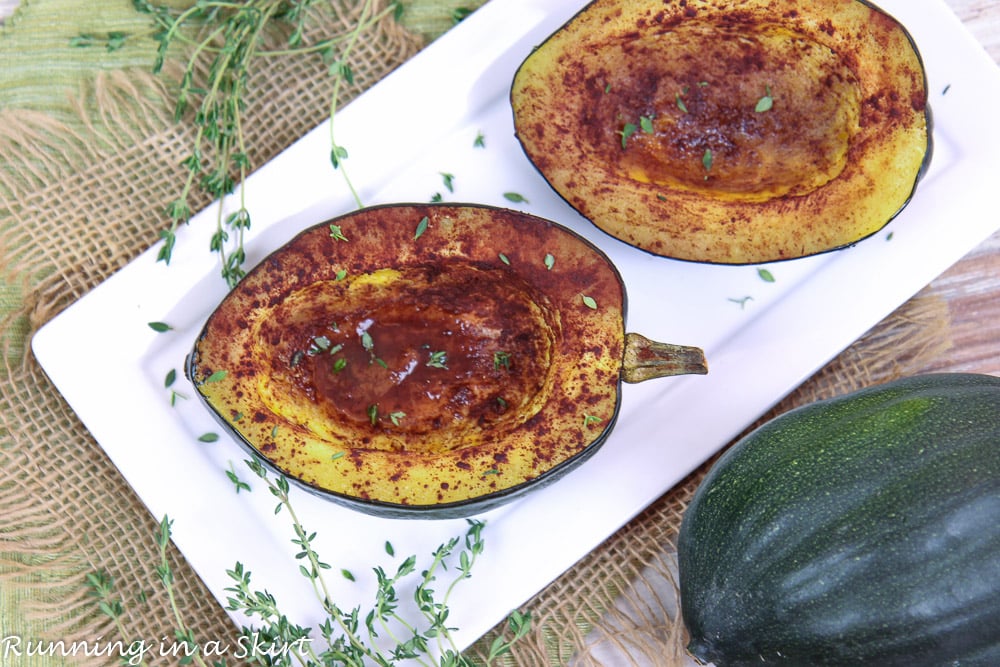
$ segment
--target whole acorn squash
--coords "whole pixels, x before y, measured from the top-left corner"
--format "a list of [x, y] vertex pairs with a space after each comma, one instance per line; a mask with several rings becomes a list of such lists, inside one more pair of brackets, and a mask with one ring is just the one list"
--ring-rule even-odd
[[625, 294], [620, 275], [604, 254], [583, 238], [554, 223], [523, 213], [483, 206], [395, 205], [363, 209], [305, 230], [250, 271], [209, 317], [189, 357], [187, 373], [210, 410], [236, 438], [279, 472], [322, 495], [368, 513], [400, 517], [448, 518], [483, 511], [553, 480], [594, 453], [612, 429], [618, 413], [620, 382], [671, 374], [707, 372], [699, 349], [658, 344], [624, 331]]
[[720, 667], [766, 665], [1000, 666], [1000, 377], [971, 374], [931, 374], [902, 379], [798, 408], [767, 422], [734, 445], [711, 467], [685, 512], [677, 542], [682, 615], [690, 636], [689, 652]]
[[923, 63], [909, 34], [899, 22], [865, 0], [594, 0], [530, 54], [518, 69], [510, 92], [516, 133], [528, 158], [560, 196], [601, 229], [630, 244], [659, 255], [704, 262], [746, 264], [800, 257], [847, 246], [878, 231], [907, 204], [931, 156], [930, 116]]

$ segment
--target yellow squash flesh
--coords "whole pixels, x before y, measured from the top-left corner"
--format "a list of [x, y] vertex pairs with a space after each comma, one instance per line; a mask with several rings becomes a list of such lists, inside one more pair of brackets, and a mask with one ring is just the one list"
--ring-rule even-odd
[[[479, 206], [399, 205], [364, 209], [305, 231], [256, 266], [211, 314], [189, 358], [188, 373], [205, 403], [238, 440], [283, 474], [324, 495], [367, 512], [392, 516], [452, 517], [482, 511], [553, 478], [597, 449], [616, 421], [626, 338], [624, 327], [625, 293], [619, 275], [606, 256], [584, 239], [549, 221], [512, 211]], [[691, 372], [682, 356], [655, 354], [644, 344], [627, 356], [660, 375]], [[656, 358], [683, 365], [662, 371]], [[695, 370], [705, 361], [698, 349]]]
[[925, 74], [919, 54], [904, 26], [869, 3], [858, 0], [724, 0], [654, 1], [596, 0], [534, 50], [517, 71], [511, 94], [517, 136], [530, 160], [555, 190], [592, 223], [621, 240], [658, 255], [703, 262], [745, 264], [807, 256], [853, 244], [883, 228], [909, 200], [931, 153]]

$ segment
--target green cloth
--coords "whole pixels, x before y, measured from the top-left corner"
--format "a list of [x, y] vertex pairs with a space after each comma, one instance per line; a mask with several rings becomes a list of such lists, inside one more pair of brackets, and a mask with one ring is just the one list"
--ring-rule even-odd
[[[73, 98], [98, 72], [111, 72], [137, 68], [150, 71], [154, 61], [156, 44], [150, 37], [150, 19], [134, 10], [132, 0], [22, 0], [15, 13], [0, 26], [0, 109], [29, 109], [44, 112], [59, 121], [82, 130], [80, 116], [73, 104]], [[454, 25], [456, 12], [480, 6], [484, 0], [407, 0], [402, 18], [403, 25], [427, 41], [431, 41]], [[21, 303], [22, 291], [19, 285], [4, 283], [0, 275], [0, 320]], [[22, 332], [8, 343], [8, 354], [19, 358], [24, 352], [27, 322], [16, 329]], [[162, 4], [185, 4], [182, 0]], [[7, 165], [0, 159], [0, 170]], [[104, 46], [114, 42], [115, 48]]]
[[[23, 0], [13, 15], [0, 26], [0, 133], [6, 119], [18, 114], [32, 113], [34, 119], [43, 116], [75, 136], [92, 138], [110, 130], [88, 116], [88, 108], [81, 109], [96, 77], [151, 70], [156, 50], [149, 17], [137, 12], [129, 0]], [[46, 667], [65, 664], [80, 664], [79, 658], [30, 657], [13, 652], [13, 641], [52, 638], [43, 622], [25, 614], [25, 605], [46, 590], [46, 567], [37, 557], [0, 553], [0, 664], [16, 667]], [[11, 323], [10, 318], [21, 309], [31, 285], [21, 284], [30, 277], [12, 276], [2, 263], [18, 259], [18, 247], [0, 248], [0, 323], [7, 323], [0, 345], [8, 369], [21, 363], [29, 341], [30, 326], [26, 316], [20, 315]], [[405, 27], [428, 42], [452, 26], [455, 8], [480, 5], [482, 0], [467, 2], [452, 0], [408, 0], [402, 22]], [[8, 155], [0, 155], [0, 208], [13, 205], [10, 189], [2, 184], [12, 179], [31, 178], [31, 174], [15, 173]], [[0, 447], [13, 448], [14, 438], [0, 419]], [[0, 210], [0, 233], [11, 224]], [[7, 519], [20, 508], [0, 506]], [[150, 104], [161, 102], [149, 90], [137, 92], [150, 95]], [[0, 539], [17, 541], [18, 535], [0, 534]], [[10, 488], [0, 488], [6, 498], [10, 498]], [[37, 156], [40, 161], [63, 156]], [[184, 0], [170, 0], [169, 4], [181, 4]], [[5, 414], [13, 406], [2, 406]], [[38, 170], [47, 175], [52, 170]], [[77, 155], [78, 162], [87, 156]]]

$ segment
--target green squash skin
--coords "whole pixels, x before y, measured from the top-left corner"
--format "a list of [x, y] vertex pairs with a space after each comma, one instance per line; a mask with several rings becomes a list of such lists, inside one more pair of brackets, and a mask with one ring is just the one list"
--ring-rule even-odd
[[792, 665], [1000, 665], [1000, 377], [958, 373], [914, 376], [798, 408], [773, 419], [739, 441], [718, 460], [699, 487], [686, 511], [677, 541], [682, 616], [691, 638], [688, 649], [697, 659], [720, 666], [777, 663]]

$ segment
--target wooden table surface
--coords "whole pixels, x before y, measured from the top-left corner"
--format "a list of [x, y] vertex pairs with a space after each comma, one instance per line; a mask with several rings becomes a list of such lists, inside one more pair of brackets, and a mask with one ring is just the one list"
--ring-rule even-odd
[[[952, 345], [948, 353], [937, 361], [928, 371], [968, 371], [1000, 375], [1000, 231], [986, 240], [929, 285], [926, 289], [947, 299], [952, 325]], [[996, 62], [1000, 63], [1000, 0], [945, 0]], [[1000, 219], [1000, 207], [986, 213]], [[996, 173], [997, 181], [1000, 187], [1000, 173]]]
[[[952, 319], [953, 349], [932, 370], [956, 370], [981, 372], [1000, 375], [1000, 231], [984, 242], [932, 283], [928, 288], [947, 299]], [[1000, 0], [947, 0], [947, 2], [993, 58], [1000, 64]], [[1000, 209], [993, 209], [988, 215], [1000, 216]], [[1000, 184], [1000, 172], [996, 177]]]

